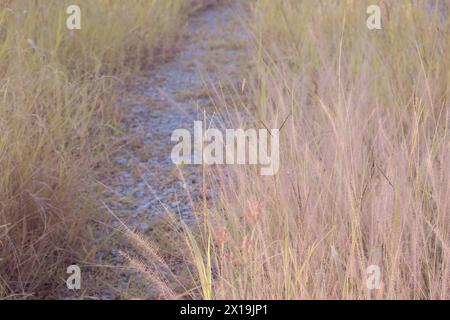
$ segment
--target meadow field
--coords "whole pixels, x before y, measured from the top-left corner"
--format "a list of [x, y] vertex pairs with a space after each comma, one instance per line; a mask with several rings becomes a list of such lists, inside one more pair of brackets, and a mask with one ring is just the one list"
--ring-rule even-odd
[[[77, 298], [112, 299], [450, 299], [450, 1], [440, 0], [252, 0], [240, 1], [148, 0], [124, 1], [100, 0], [16, 0], [0, 2], [0, 251], [0, 299], [65, 298], [66, 270], [70, 264], [110, 267], [102, 251], [112, 251], [117, 275], [91, 274]], [[278, 128], [280, 167], [273, 175], [261, 175], [259, 165], [198, 165], [199, 172], [169, 163], [172, 126], [193, 127], [189, 117], [180, 115], [199, 113], [206, 126], [225, 128]], [[79, 4], [82, 11], [81, 30], [66, 30], [66, 8], [71, 4]], [[116, 187], [117, 199], [105, 198], [106, 180], [114, 176], [137, 186]], [[98, 233], [93, 221], [123, 234], [120, 248], [105, 248], [114, 232]], [[381, 9], [381, 28], [367, 28], [368, 7], [375, 4]], [[129, 130], [135, 136], [129, 146], [118, 145], [115, 137]], [[120, 282], [104, 294], [98, 283]], [[142, 285], [131, 289], [128, 269]], [[107, 238], [100, 249], [98, 236]], [[137, 86], [136, 75], [145, 78]], [[122, 102], [132, 95], [133, 103]]]
[[[189, 234], [188, 240], [201, 289], [199, 295], [206, 299], [448, 299], [450, 292], [450, 141], [449, 130], [450, 50], [449, 7], [446, 1], [382, 1], [382, 30], [368, 30], [366, 10], [372, 1], [281, 1], [261, 0], [250, 3], [251, 14], [245, 24], [252, 36], [251, 71], [246, 76], [248, 90], [245, 101], [237, 101], [261, 127], [261, 121], [269, 128], [280, 128], [280, 169], [277, 175], [264, 177], [252, 166], [232, 166], [226, 169], [229, 176], [214, 172], [221, 177], [218, 187], [220, 192], [212, 209], [204, 209], [204, 226]], [[375, 270], [379, 271], [379, 283], [375, 288], [368, 283]], [[225, 98], [217, 109], [230, 108]]]

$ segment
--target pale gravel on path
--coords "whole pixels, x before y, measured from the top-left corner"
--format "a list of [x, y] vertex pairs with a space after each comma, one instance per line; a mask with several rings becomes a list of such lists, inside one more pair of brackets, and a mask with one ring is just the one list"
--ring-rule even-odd
[[[193, 220], [192, 203], [201, 198], [202, 181], [201, 166], [184, 166], [182, 172], [185, 184], [170, 157], [172, 148], [176, 143], [170, 141], [174, 129], [183, 128], [193, 131], [194, 120], [202, 120], [204, 110], [211, 115], [211, 102], [206, 92], [206, 82], [215, 83], [239, 80], [237, 76], [238, 61], [244, 53], [245, 34], [236, 22], [237, 6], [232, 2], [208, 7], [190, 18], [186, 30], [182, 47], [169, 62], [154, 68], [144, 76], [138, 78], [130, 86], [132, 90], [120, 99], [120, 103], [124, 114], [120, 130], [125, 133], [127, 142], [112, 157], [113, 167], [104, 183], [108, 190], [105, 203], [114, 214], [129, 227], [140, 232], [151, 232], [152, 220], [168, 211], [179, 214], [184, 220]], [[125, 262], [117, 253], [120, 248], [113, 248], [108, 252], [99, 252], [99, 258], [103, 261], [110, 261], [119, 266]], [[122, 284], [114, 285], [118, 292], [130, 278], [125, 271]], [[105, 291], [100, 298], [104, 299], [114, 298], [114, 294]], [[116, 219], [115, 226], [120, 223]]]

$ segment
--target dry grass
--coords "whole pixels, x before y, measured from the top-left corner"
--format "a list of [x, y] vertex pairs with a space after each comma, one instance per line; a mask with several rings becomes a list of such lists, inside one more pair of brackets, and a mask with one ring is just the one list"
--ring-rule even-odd
[[[250, 166], [227, 167], [229, 177], [222, 176], [219, 196], [212, 210], [205, 209], [204, 232], [198, 235], [186, 231], [199, 297], [211, 299], [448, 299], [450, 295], [450, 114], [450, 49], [449, 6], [441, 6], [440, 12], [433, 10], [430, 1], [381, 1], [383, 30], [370, 32], [366, 27], [368, 1], [333, 1], [259, 0], [253, 3], [253, 17], [250, 23], [255, 45], [253, 53], [254, 70], [248, 79], [252, 115], [275, 129], [290, 115], [280, 136], [281, 162], [279, 174], [273, 177], [261, 177], [257, 168]], [[381, 267], [381, 289], [369, 290], [366, 286], [366, 271], [369, 264]], [[440, 22], [439, 14], [445, 14], [447, 19]]]
[[[187, 14], [191, 2], [182, 0], [122, 1], [94, 0], [72, 1], [46, 0], [0, 1], [0, 146], [0, 270], [0, 297], [50, 297], [56, 294], [56, 289], [65, 283], [65, 270], [70, 263], [82, 263], [92, 258], [95, 249], [90, 246], [86, 223], [99, 209], [95, 197], [93, 168], [104, 151], [105, 130], [112, 117], [112, 111], [118, 81], [168, 52]], [[66, 30], [66, 6], [78, 3], [82, 8], [82, 29], [78, 31]]]
[[[383, 30], [370, 32], [365, 25], [368, 1], [251, 0], [252, 16], [248, 26], [253, 36], [252, 72], [245, 75], [245, 107], [253, 118], [275, 129], [289, 116], [280, 136], [281, 167], [278, 176], [262, 177], [255, 166], [235, 166], [211, 169], [210, 173], [218, 175], [220, 195], [211, 203], [202, 204], [199, 226], [185, 226], [165, 240], [173, 251], [166, 255], [177, 261], [175, 265], [165, 261], [162, 249], [147, 245], [142, 238], [127, 232], [143, 259], [123, 253], [133, 267], [144, 275], [163, 298], [244, 299], [448, 299], [450, 295], [450, 141], [449, 137], [450, 43], [449, 6], [437, 1], [441, 11], [433, 10], [432, 1], [381, 1]], [[92, 169], [105, 153], [106, 131], [112, 116], [118, 81], [169, 53], [190, 2], [181, 0], [125, 1], [82, 0], [82, 31], [65, 30], [65, 7], [69, 2], [53, 0], [13, 0], [0, 3], [0, 169], [0, 297], [53, 297], [64, 283], [66, 266], [75, 262], [82, 264], [92, 259], [95, 252], [88, 223], [99, 209]], [[379, 265], [382, 272], [382, 288], [370, 291], [366, 286], [367, 266]], [[218, 108], [228, 109], [231, 99], [224, 96]], [[224, 126], [234, 127], [240, 124], [230, 120]], [[179, 228], [180, 222], [170, 222]]]

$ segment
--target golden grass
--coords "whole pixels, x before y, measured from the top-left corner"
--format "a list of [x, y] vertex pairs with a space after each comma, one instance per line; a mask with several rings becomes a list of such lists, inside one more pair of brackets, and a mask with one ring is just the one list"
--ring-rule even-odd
[[[281, 154], [280, 173], [273, 177], [264, 177], [252, 166], [234, 166], [226, 168], [230, 177], [221, 179], [219, 196], [213, 209], [206, 209], [205, 231], [197, 235], [187, 231], [198, 297], [213, 299], [447, 299], [450, 295], [450, 136], [449, 132], [450, 54], [449, 5], [433, 10], [430, 1], [381, 1], [383, 30], [371, 31], [366, 28], [366, 9], [370, 1], [336, 1], [258, 0], [253, 3], [253, 16], [249, 26], [254, 37], [253, 72], [248, 76], [251, 115], [275, 129], [290, 115], [280, 136]], [[366, 268], [377, 264], [381, 270], [381, 288], [368, 290]], [[441, 22], [440, 13], [448, 17]]]
[[[434, 10], [431, 1], [381, 1], [383, 30], [370, 32], [365, 25], [368, 1], [251, 0], [252, 14], [248, 27], [253, 37], [252, 71], [245, 75], [245, 106], [254, 118], [275, 129], [289, 116], [280, 136], [281, 167], [278, 176], [262, 177], [254, 166], [237, 166], [212, 169], [210, 173], [218, 175], [220, 195], [212, 203], [202, 203], [199, 226], [184, 226], [181, 234], [178, 221], [169, 222], [179, 229], [162, 241], [172, 248], [169, 257], [176, 259], [175, 266], [164, 261], [163, 250], [145, 244], [142, 238], [129, 232], [130, 241], [136, 244], [142, 259], [123, 253], [133, 268], [143, 273], [163, 298], [256, 299], [449, 299], [450, 290], [450, 148], [449, 137], [450, 43], [449, 6], [437, 1], [441, 11]], [[0, 3], [0, 169], [0, 297], [54, 297], [63, 284], [68, 264], [89, 262], [95, 253], [88, 224], [101, 207], [96, 196], [93, 169], [107, 149], [107, 131], [120, 80], [168, 53], [191, 3], [183, 0], [123, 1], [79, 1], [82, 11], [82, 31], [68, 31], [65, 27], [65, 7], [74, 1], [14, 0]], [[367, 266], [380, 265], [382, 288], [370, 291], [366, 286]], [[218, 106], [226, 108], [232, 99], [226, 95]], [[230, 120], [225, 127], [240, 125]]]
[[[118, 81], [168, 53], [189, 10], [190, 1], [177, 0], [123, 1], [95, 0], [71, 1], [49, 0], [16, 0], [0, 2], [0, 193], [0, 297], [18, 297], [55, 296], [57, 288], [65, 284], [67, 266], [73, 263], [82, 263], [92, 258], [94, 248], [90, 246], [86, 223], [98, 212], [99, 202], [95, 199], [93, 167], [104, 151], [105, 130], [111, 118]], [[79, 4], [82, 12], [82, 29], [71, 31], [66, 29], [66, 7], [70, 4]]]

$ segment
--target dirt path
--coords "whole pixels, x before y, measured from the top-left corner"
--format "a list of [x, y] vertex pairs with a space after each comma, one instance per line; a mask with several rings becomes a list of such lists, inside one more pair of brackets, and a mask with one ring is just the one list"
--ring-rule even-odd
[[[202, 196], [202, 185], [201, 166], [185, 166], [182, 170], [184, 182], [170, 157], [171, 151], [175, 143], [170, 140], [173, 131], [181, 127], [193, 131], [194, 120], [202, 120], [204, 109], [209, 114], [213, 113], [206, 83], [216, 84], [240, 80], [237, 76], [238, 61], [245, 53], [245, 34], [236, 19], [238, 9], [235, 4], [221, 4], [208, 7], [190, 18], [181, 48], [168, 63], [158, 66], [131, 84], [132, 91], [121, 99], [123, 113], [123, 120], [120, 128], [126, 137], [126, 142], [111, 159], [114, 165], [105, 184], [108, 188], [106, 205], [131, 229], [146, 233], [152, 231], [152, 222], [167, 211], [178, 213], [184, 220], [192, 219], [192, 204]], [[121, 266], [124, 262], [118, 254], [118, 248], [113, 248], [109, 251], [101, 252], [99, 259]], [[123, 276], [124, 284], [114, 285], [118, 293], [129, 280], [126, 271]], [[100, 297], [106, 299], [116, 297], [113, 293], [106, 292]], [[120, 222], [114, 221], [115, 226]]]

